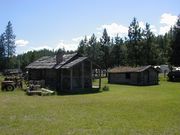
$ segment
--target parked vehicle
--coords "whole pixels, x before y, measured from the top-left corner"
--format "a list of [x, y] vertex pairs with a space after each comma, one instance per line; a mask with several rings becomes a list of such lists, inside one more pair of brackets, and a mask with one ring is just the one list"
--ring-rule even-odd
[[7, 90], [5, 91], [13, 91], [15, 88], [15, 82], [13, 81], [2, 81], [1, 86], [1, 90], [3, 91]]
[[169, 81], [180, 81], [180, 71], [178, 70], [174, 71], [172, 71], [168, 73]]
[[22, 88], [22, 79], [20, 77], [14, 76], [7, 76], [9, 77], [5, 77], [4, 81], [1, 82], [1, 90], [3, 91], [7, 90], [5, 91], [12, 91], [16, 88], [18, 88], [16, 87]]

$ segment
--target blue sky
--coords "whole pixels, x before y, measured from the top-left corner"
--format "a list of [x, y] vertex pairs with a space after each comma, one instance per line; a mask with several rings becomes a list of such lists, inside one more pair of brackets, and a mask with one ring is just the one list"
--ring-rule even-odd
[[107, 28], [107, 30], [110, 36], [115, 36], [118, 32], [121, 37], [127, 35], [127, 30], [130, 23], [135, 16], [138, 20], [142, 28], [146, 22], [150, 23], [152, 31], [158, 34], [164, 34], [169, 28], [175, 22], [177, 17], [180, 13], [180, 8], [177, 6], [180, 5], [180, 0], [153, 0], [149, 1], [145, 0], [0, 0], [0, 34], [4, 31], [8, 21], [12, 21], [14, 33], [16, 34], [16, 46], [17, 44], [16, 53], [19, 54], [25, 52], [29, 50], [37, 50], [43, 48], [55, 49], [59, 48], [64, 48], [68, 50], [75, 50], [77, 47], [80, 39], [87, 35], [88, 37], [94, 33], [99, 37], [101, 36], [103, 28]]

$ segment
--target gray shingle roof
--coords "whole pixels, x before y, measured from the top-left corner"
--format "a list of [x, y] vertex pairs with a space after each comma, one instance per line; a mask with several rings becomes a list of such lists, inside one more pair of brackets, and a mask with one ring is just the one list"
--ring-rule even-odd
[[112, 68], [109, 72], [110, 73], [119, 73], [132, 72], [141, 72], [153, 66], [149, 65], [148, 66], [134, 67], [124, 67], [124, 66]]
[[60, 68], [67, 68], [65, 69], [70, 68], [79, 63], [89, 58], [85, 57], [80, 57], [76, 59], [75, 60], [70, 62], [70, 63], [64, 65]]
[[58, 69], [63, 65], [69, 61], [78, 54], [76, 53], [72, 53], [74, 54], [69, 54], [63, 55], [63, 61], [54, 67], [56, 68], [54, 69]]
[[55, 57], [45, 56], [43, 57], [42, 57], [39, 59], [33, 62], [26, 67], [28, 69], [49, 69], [53, 68], [56, 64], [56, 58]]
[[26, 69], [51, 69], [53, 68], [58, 69], [62, 67], [65, 68], [69, 68], [73, 66], [74, 65], [75, 65], [84, 60], [88, 58], [86, 57], [75, 57], [79, 55], [76, 53], [72, 53], [74, 54], [67, 54], [63, 55], [63, 61], [61, 63], [57, 64], [56, 61], [56, 56], [52, 57], [48, 56], [41, 57], [41, 58], [33, 62], [26, 67]]

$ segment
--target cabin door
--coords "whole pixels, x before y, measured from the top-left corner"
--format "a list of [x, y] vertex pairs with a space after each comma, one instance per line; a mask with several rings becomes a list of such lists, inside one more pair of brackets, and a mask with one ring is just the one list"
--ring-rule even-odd
[[147, 71], [147, 78], [148, 76], [147, 80], [148, 84], [150, 81], [150, 73], [148, 69]]
[[143, 74], [144, 78], [143, 76], [144, 80], [143, 78], [144, 85], [145, 85], [149, 84], [150, 78], [150, 74], [148, 70], [146, 71], [144, 71], [144, 76]]

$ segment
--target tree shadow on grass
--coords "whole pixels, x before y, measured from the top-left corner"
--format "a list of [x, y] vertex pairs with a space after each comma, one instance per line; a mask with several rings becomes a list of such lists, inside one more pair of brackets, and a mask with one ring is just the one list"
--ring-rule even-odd
[[94, 94], [102, 92], [99, 88], [89, 88], [87, 89], [77, 89], [70, 91], [59, 91], [58, 90], [57, 95], [61, 96], [70, 95], [77, 95], [90, 94]]
[[139, 87], [147, 87], [156, 86], [160, 85], [159, 81], [157, 84], [136, 84], [122, 83], [109, 83], [109, 84], [123, 86], [131, 86], [134, 87], [132, 86]]

